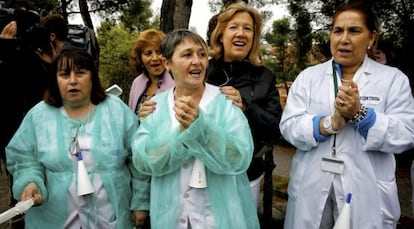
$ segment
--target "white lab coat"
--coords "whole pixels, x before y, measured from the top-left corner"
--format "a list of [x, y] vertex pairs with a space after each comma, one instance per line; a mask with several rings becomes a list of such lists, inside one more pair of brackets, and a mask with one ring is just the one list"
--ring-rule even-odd
[[339, 211], [344, 205], [347, 193], [352, 193], [352, 229], [389, 228], [395, 228], [400, 215], [400, 209], [395, 174], [396, 165], [394, 155], [414, 147], [414, 101], [407, 76], [396, 68], [377, 63], [366, 56], [364, 62], [355, 74], [353, 80], [357, 83], [362, 104], [375, 110], [376, 114], [375, 124], [370, 128], [366, 140], [348, 123], [337, 136], [336, 141], [337, 155], [345, 161], [344, 174], [338, 175], [321, 170], [321, 157], [332, 154], [333, 134], [327, 141], [317, 142], [313, 135], [313, 118], [317, 115], [327, 116], [334, 113], [334, 89], [332, 69], [332, 60], [306, 69], [297, 77], [290, 90], [280, 124], [280, 130], [285, 139], [295, 146], [297, 150], [292, 162], [288, 192], [289, 197], [285, 223], [285, 228], [305, 229], [319, 228], [322, 213], [332, 184], [334, 188]]

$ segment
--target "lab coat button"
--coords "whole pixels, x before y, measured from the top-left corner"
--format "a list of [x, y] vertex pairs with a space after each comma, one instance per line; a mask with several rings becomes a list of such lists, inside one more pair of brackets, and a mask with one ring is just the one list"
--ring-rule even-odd
[[186, 222], [186, 220], [182, 218], [180, 218], [180, 223], [185, 224]]
[[189, 196], [189, 194], [188, 193], [184, 193], [184, 198], [188, 198]]

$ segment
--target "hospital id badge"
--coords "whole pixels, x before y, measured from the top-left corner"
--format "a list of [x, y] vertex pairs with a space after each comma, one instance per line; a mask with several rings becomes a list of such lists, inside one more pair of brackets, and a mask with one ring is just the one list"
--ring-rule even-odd
[[342, 174], [344, 170], [344, 161], [341, 159], [335, 157], [329, 156], [323, 156], [321, 162], [321, 168], [324, 172], [325, 171], [338, 174]]

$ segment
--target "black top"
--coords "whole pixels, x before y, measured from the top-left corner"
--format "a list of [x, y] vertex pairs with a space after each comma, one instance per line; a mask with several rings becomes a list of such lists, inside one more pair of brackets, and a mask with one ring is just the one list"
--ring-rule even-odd
[[27, 111], [37, 103], [41, 101], [47, 84], [48, 74], [48, 65], [44, 63], [28, 45], [20, 40], [14, 39], [0, 39], [0, 75], [2, 79], [1, 99], [1, 103], [3, 107], [3, 120], [0, 125], [0, 139], [1, 147], [0, 154], [2, 159], [6, 159], [4, 149], [19, 126]]
[[[240, 91], [242, 97], [243, 103], [246, 107], [244, 113], [248, 120], [252, 133], [254, 145], [254, 156], [258, 153], [263, 146], [268, 145], [272, 145], [280, 135], [279, 126], [282, 110], [280, 103], [278, 90], [276, 88], [276, 77], [270, 70], [263, 66], [254, 66], [247, 60], [240, 62], [225, 62], [221, 59], [210, 59], [209, 62], [207, 82], [217, 86], [232, 86]], [[247, 172], [250, 180], [256, 179], [264, 172], [263, 157], [254, 157], [250, 166]]]

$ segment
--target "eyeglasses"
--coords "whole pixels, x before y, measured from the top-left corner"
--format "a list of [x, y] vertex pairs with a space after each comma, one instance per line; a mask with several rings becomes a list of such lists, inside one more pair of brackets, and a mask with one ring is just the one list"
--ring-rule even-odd
[[79, 126], [76, 130], [75, 136], [73, 137], [68, 149], [70, 154], [77, 157], [78, 156], [79, 148], [78, 136]]

